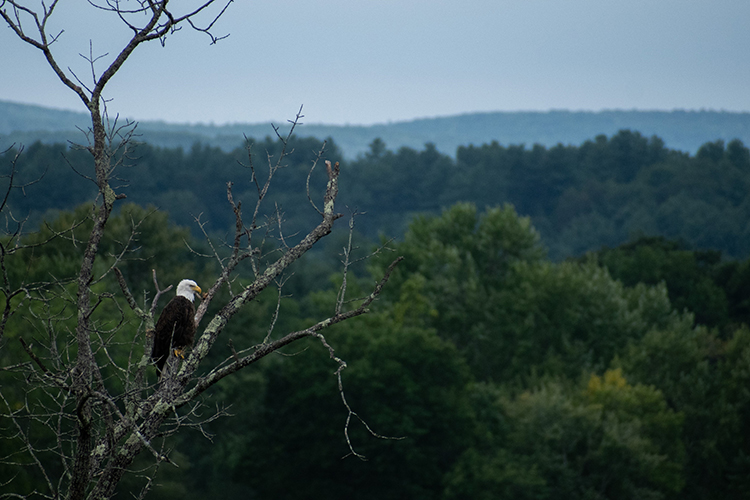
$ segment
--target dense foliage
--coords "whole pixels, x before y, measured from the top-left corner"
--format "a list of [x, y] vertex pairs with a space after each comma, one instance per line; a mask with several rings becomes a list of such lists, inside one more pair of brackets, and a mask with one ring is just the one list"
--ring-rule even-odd
[[[179, 468], [163, 466], [150, 498], [203, 498], [221, 490], [225, 498], [535, 498], [745, 498], [750, 454], [749, 400], [750, 336], [742, 307], [731, 299], [750, 284], [746, 261], [723, 261], [663, 239], [647, 239], [595, 253], [578, 262], [554, 263], [547, 258], [529, 218], [519, 217], [510, 205], [479, 211], [473, 204], [457, 204], [438, 216], [417, 217], [394, 249], [406, 257], [374, 311], [367, 317], [338, 326], [327, 337], [350, 366], [343, 372], [347, 400], [375, 432], [400, 439], [375, 439], [356, 421], [349, 433], [356, 450], [369, 458], [366, 462], [349, 456], [343, 430], [346, 414], [332, 373], [336, 366], [317, 342], [298, 347], [222, 384], [204, 403], [230, 406], [232, 416], [203, 428], [214, 435], [211, 442], [195, 431], [171, 442]], [[111, 221], [114, 243], [146, 214], [124, 270], [135, 289], [149, 290], [149, 268], [157, 266], [170, 281], [184, 275], [207, 276], [217, 271], [180, 242], [201, 249], [186, 230], [169, 225], [165, 214], [129, 206]], [[293, 295], [282, 298], [278, 333], [298, 328], [335, 303], [336, 283], [326, 286], [306, 274], [335, 273], [335, 266], [312, 255], [294, 270]], [[51, 287], [63, 291], [78, 259], [74, 238], [60, 239], [29, 254], [23, 272], [40, 279], [53, 273], [62, 279]], [[238, 347], [264, 338], [277, 303], [274, 294], [264, 294], [244, 313], [243, 320], [225, 333]], [[57, 310], [49, 331], [28, 332], [23, 321], [10, 324], [0, 355], [5, 366], [25, 359], [16, 338], [46, 342], [51, 331], [63, 332], [67, 315]], [[85, 221], [76, 231], [86, 233], [86, 207], [65, 213], [27, 241], [42, 240], [74, 219]], [[690, 304], [724, 304], [721, 317], [692, 315]], [[3, 380], [3, 395], [21, 401], [10, 380]], [[377, 256], [369, 265], [376, 276], [390, 256]], [[371, 280], [360, 267], [361, 280], [349, 281], [350, 293]], [[138, 485], [136, 474], [122, 484], [122, 494]], [[9, 455], [15, 442], [4, 439], [1, 452]], [[225, 346], [212, 355], [218, 359], [231, 353]], [[128, 356], [129, 342], [123, 337], [123, 352], [110, 354]], [[104, 280], [97, 289], [117, 288]], [[137, 322], [126, 313], [135, 335]]]
[[[665, 149], [658, 139], [625, 132], [575, 147], [462, 147], [455, 162], [433, 149], [388, 151], [380, 140], [372, 143], [370, 153], [347, 165], [342, 189], [360, 212], [357, 228], [370, 235], [376, 226], [399, 238], [348, 276], [349, 297], [367, 289], [395, 254], [405, 256], [370, 315], [334, 327], [326, 337], [349, 367], [342, 374], [347, 401], [374, 432], [393, 439], [376, 438], [355, 418], [348, 433], [353, 445], [368, 461], [349, 456], [344, 430], [347, 414], [333, 373], [337, 366], [319, 342], [297, 345], [224, 382], [205, 395], [204, 404], [228, 407], [233, 415], [169, 441], [177, 467], [163, 465], [149, 498], [196, 500], [221, 494], [224, 498], [593, 499], [747, 498], [750, 473], [750, 340], [749, 318], [750, 260], [743, 260], [746, 224], [728, 227], [749, 208], [744, 197], [750, 158], [742, 143], [709, 143], [694, 157]], [[121, 269], [140, 300], [151, 293], [150, 270], [156, 268], [163, 284], [189, 275], [201, 283], [218, 273], [200, 239], [172, 221], [190, 222], [191, 212], [218, 229], [227, 224], [224, 167], [248, 158], [242, 149], [230, 154], [198, 146], [189, 152], [143, 147], [130, 170], [129, 201], [175, 208], [176, 215], [128, 203], [110, 221], [99, 265], [107, 267], [111, 254], [138, 228]], [[90, 207], [66, 208], [89, 195], [83, 187], [55, 191], [45, 201], [32, 193], [43, 183], [13, 195], [14, 212], [56, 210], [39, 232], [25, 236], [25, 243], [52, 241], [23, 253], [23, 264], [8, 270], [11, 281], [18, 272], [61, 296], [69, 294], [80, 256], [79, 242], [90, 228]], [[285, 286], [272, 336], [300, 328], [334, 307], [340, 276], [335, 255], [347, 233], [342, 223], [323, 253], [308, 254], [293, 270]], [[1, 366], [27, 361], [18, 341], [63, 344], [72, 314], [56, 302], [35, 302], [33, 290], [13, 304], [31, 314], [49, 314], [47, 329], [30, 330], [20, 314], [8, 326], [0, 350]], [[217, 361], [232, 355], [233, 346], [251, 346], [268, 335], [278, 298], [268, 289], [225, 332], [210, 355]], [[302, 157], [290, 161], [273, 199], [292, 222], [300, 212], [287, 196], [301, 191], [320, 141], [300, 140], [296, 146]], [[73, 150], [36, 144], [26, 151], [21, 173], [35, 179], [45, 164], [85, 161]], [[108, 357], [131, 356], [143, 331], [124, 303], [119, 310], [99, 311], [129, 325]], [[550, 259], [542, 238], [574, 254], [608, 242], [611, 245], [573, 260]], [[0, 384], [10, 405], [24, 404], [15, 381], [3, 375]], [[13, 462], [12, 430], [3, 424], [0, 455]], [[665, 235], [619, 243], [639, 220], [643, 231]], [[235, 198], [252, 197], [254, 185], [246, 179], [235, 184]], [[139, 490], [138, 472], [120, 484], [123, 497]], [[120, 293], [110, 276], [96, 285], [96, 292]], [[0, 489], [17, 470], [1, 467]], [[275, 140], [254, 145], [274, 155]], [[73, 233], [53, 237], [75, 221], [81, 221]], [[55, 183], [86, 184], [55, 177]], [[27, 485], [39, 479], [22, 472]], [[697, 221], [691, 219], [699, 208], [706, 213]], [[717, 248], [741, 258], [723, 258]]]
[[[750, 247], [750, 197], [750, 151], [740, 140], [706, 142], [694, 156], [666, 148], [659, 137], [647, 138], [625, 129], [610, 137], [601, 135], [578, 146], [504, 145], [493, 143], [458, 147], [455, 159], [441, 153], [430, 143], [420, 151], [405, 147], [392, 152], [381, 139], [373, 141], [367, 153], [344, 165], [341, 202], [353, 210], [368, 213], [358, 221], [358, 229], [373, 239], [380, 233], [400, 237], [415, 214], [436, 214], [456, 202], [471, 202], [481, 207], [511, 203], [520, 214], [530, 216], [553, 260], [579, 255], [605, 245], [614, 247], [640, 235], [658, 235], [688, 243], [691, 247], [721, 251], [726, 257], [745, 258]], [[238, 162], [248, 167], [251, 163], [243, 147], [227, 153], [218, 148], [196, 145], [191, 150], [155, 148], [144, 143], [124, 162], [119, 189], [138, 205], [153, 205], [169, 213], [173, 223], [192, 225], [196, 216], [209, 223], [208, 231], [224, 231], [232, 225], [231, 211], [226, 210], [225, 183], [233, 179]], [[20, 165], [24, 181], [42, 180], [26, 188], [27, 197], [17, 199], [12, 206], [19, 213], [32, 213], [34, 222], [48, 209], [67, 209], [90, 198], [93, 188], [78, 178], [89, 160], [84, 151], [37, 143], [27, 148]], [[310, 214], [310, 218], [288, 217], [288, 235], [307, 225], [315, 213], [303, 211], [306, 173], [321, 146], [321, 140], [295, 139], [296, 155], [289, 157], [287, 170], [276, 181], [269, 196], [281, 212]], [[268, 138], [250, 143], [256, 174], [262, 177], [267, 168], [266, 158], [278, 155], [281, 143]], [[233, 187], [239, 197], [254, 190], [250, 175]], [[332, 139], [326, 143], [327, 158], [342, 159]], [[51, 191], [50, 186], [67, 185], [71, 189]], [[67, 163], [71, 168], [50, 168]]]

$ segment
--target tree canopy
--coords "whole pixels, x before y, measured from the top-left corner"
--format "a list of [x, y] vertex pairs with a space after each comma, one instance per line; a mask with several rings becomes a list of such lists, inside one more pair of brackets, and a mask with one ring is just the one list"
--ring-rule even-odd
[[[496, 142], [458, 147], [455, 158], [441, 153], [430, 143], [422, 151], [404, 147], [392, 152], [382, 140], [371, 142], [369, 151], [353, 161], [343, 162], [342, 201], [350, 210], [368, 214], [358, 220], [358, 230], [372, 239], [381, 233], [397, 237], [405, 233], [412, 216], [438, 213], [457, 202], [470, 202], [481, 208], [511, 203], [519, 214], [530, 217], [552, 259], [558, 260], [607, 246], [614, 247], [640, 236], [657, 236], [684, 241], [693, 248], [718, 251], [737, 259], [746, 258], [750, 242], [750, 202], [745, 195], [750, 187], [750, 151], [740, 140], [706, 142], [694, 156], [667, 148], [659, 137], [647, 138], [635, 131], [623, 130], [610, 137], [600, 135], [577, 146], [503, 145]], [[209, 230], [223, 232], [232, 225], [231, 213], [224, 209], [223, 187], [239, 163], [248, 166], [244, 146], [229, 152], [196, 143], [190, 150], [162, 148], [141, 144], [120, 171], [120, 188], [134, 203], [156, 206], [169, 213], [172, 222], [190, 226], [198, 215], [210, 222]], [[76, 182], [88, 159], [84, 151], [37, 143], [28, 147], [19, 164], [25, 183], [40, 178], [40, 184], [26, 187], [26, 196], [15, 199], [11, 207], [20, 213], [32, 213], [32, 221], [38, 223], [46, 211], [72, 208], [92, 194], [86, 183]], [[316, 154], [320, 141], [302, 137], [289, 144], [299, 153], [286, 159], [286, 167], [268, 196], [282, 211], [296, 212], [305, 202], [294, 195], [305, 188], [306, 169]], [[283, 145], [278, 139], [250, 140], [256, 158], [277, 157]], [[334, 160], [342, 160], [334, 139], [327, 139], [326, 154]], [[290, 220], [290, 232], [295, 232], [313, 219]], [[61, 183], [75, 188], [55, 191], [50, 197], [38, 195]], [[239, 196], [254, 188], [248, 184], [234, 186]], [[64, 161], [70, 168], [49, 168]]]
[[[406, 258], [369, 316], [334, 328], [328, 337], [349, 365], [343, 376], [348, 402], [371, 428], [388, 439], [369, 439], [356, 417], [348, 436], [367, 462], [351, 457], [343, 431], [347, 414], [339, 395], [329, 354], [314, 343], [285, 350], [285, 355], [269, 359], [256, 371], [220, 383], [203, 403], [226, 405], [236, 417], [204, 425], [213, 442], [196, 433], [171, 438], [180, 468], [165, 465], [152, 498], [199, 498], [220, 487], [228, 496], [349, 498], [353, 496], [411, 498], [555, 498], [562, 492], [572, 498], [702, 498], [719, 493], [726, 498], [743, 498], [750, 442], [745, 415], [750, 406], [745, 389], [750, 338], [740, 306], [730, 301], [745, 284], [747, 261], [725, 261], [710, 252], [689, 250], [682, 244], [663, 239], [645, 239], [594, 253], [579, 261], [550, 262], [529, 217], [522, 217], [509, 205], [480, 210], [470, 204], [458, 204], [435, 216], [418, 216], [392, 250]], [[147, 286], [152, 265], [176, 277], [216, 273], [186, 248], [202, 248], [187, 229], [171, 225], [165, 213], [130, 205], [111, 219], [112, 242], [129, 233], [134, 220], [144, 219], [123, 270], [136, 286]], [[278, 328], [296, 329], [336, 303], [340, 280], [333, 279], [326, 285], [304, 277], [325, 270], [334, 277], [333, 263], [310, 254], [295, 269], [294, 295], [282, 297]], [[264, 337], [278, 300], [272, 292], [260, 295], [225, 334], [235, 343], [257, 342]], [[68, 268], [75, 274], [76, 236], [29, 254], [23, 272], [39, 277]], [[26, 328], [23, 320], [9, 323], [1, 352], [4, 367], [25, 356], [16, 339]], [[390, 259], [387, 252], [350, 276], [349, 293], [359, 294]], [[30, 242], [86, 216], [86, 206], [50, 221], [48, 229], [28, 237]], [[719, 324], [713, 316], [691, 312], [691, 306], [725, 302]], [[63, 302], [52, 304], [58, 330], [70, 319]], [[11, 405], [24, 397], [6, 377], [3, 392]], [[126, 479], [119, 489], [124, 495], [138, 484]], [[232, 354], [225, 346], [212, 354], [214, 360]], [[4, 439], [3, 454], [12, 455], [13, 439]], [[85, 234], [87, 222], [75, 229]]]

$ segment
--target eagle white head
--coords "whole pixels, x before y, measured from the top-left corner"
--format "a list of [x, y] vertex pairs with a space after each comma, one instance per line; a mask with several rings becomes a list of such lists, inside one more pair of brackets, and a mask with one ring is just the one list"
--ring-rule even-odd
[[176, 295], [184, 297], [193, 302], [195, 294], [199, 295], [202, 291], [195, 281], [187, 279], [183, 279], [177, 286]]

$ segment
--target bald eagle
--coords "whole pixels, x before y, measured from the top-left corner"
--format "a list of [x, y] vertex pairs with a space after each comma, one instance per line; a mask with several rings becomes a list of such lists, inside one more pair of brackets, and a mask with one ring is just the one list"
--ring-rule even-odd
[[196, 329], [194, 320], [195, 310], [193, 303], [194, 295], [202, 293], [200, 288], [193, 280], [183, 279], [177, 286], [176, 295], [164, 308], [156, 324], [152, 354], [152, 359], [155, 363], [159, 378], [171, 350], [174, 349], [175, 356], [181, 356], [184, 348], [192, 345]]

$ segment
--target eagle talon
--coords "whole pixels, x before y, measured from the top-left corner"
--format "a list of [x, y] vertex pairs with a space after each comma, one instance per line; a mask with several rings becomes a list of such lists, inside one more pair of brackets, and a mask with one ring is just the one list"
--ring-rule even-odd
[[181, 349], [174, 349], [174, 356], [180, 358], [184, 360], [183, 350]]

